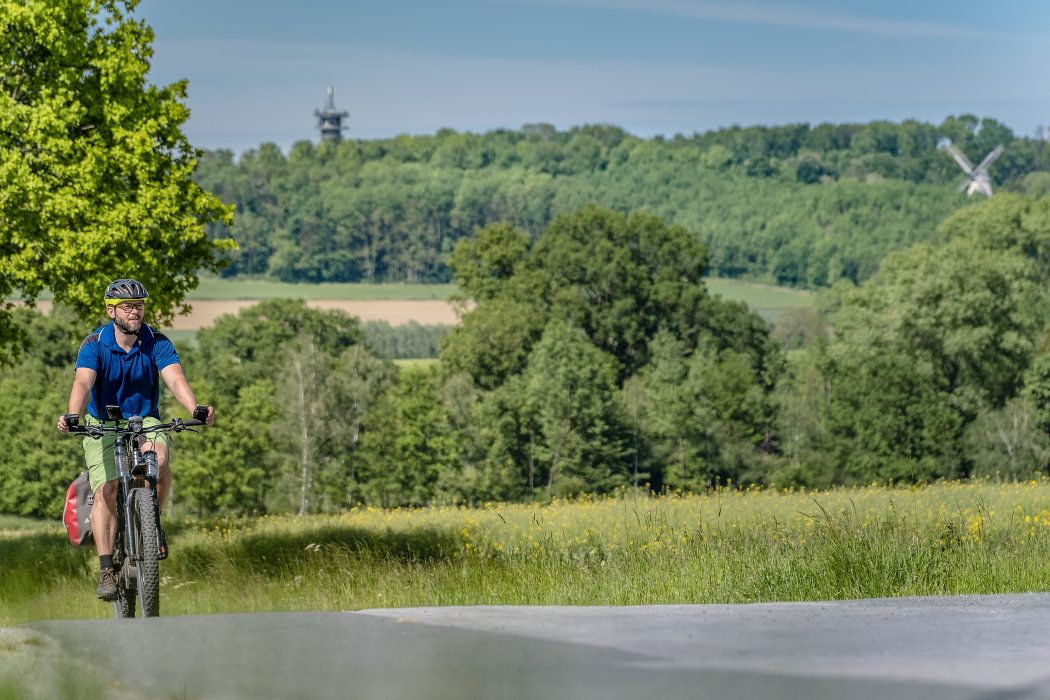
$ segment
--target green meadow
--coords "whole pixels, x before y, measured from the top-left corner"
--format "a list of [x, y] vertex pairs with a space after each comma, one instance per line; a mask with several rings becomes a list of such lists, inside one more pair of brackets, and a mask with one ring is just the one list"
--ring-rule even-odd
[[[914, 488], [863, 487], [814, 492], [772, 489], [720, 490], [701, 495], [650, 496], [639, 493], [539, 504], [492, 504], [404, 509], [356, 508], [340, 514], [173, 521], [167, 525], [174, 554], [162, 564], [162, 615], [450, 605], [623, 605], [815, 600], [1050, 590], [1050, 482], [1044, 480], [1020, 483], [950, 482]], [[93, 598], [97, 562], [92, 549], [71, 547], [57, 523], [24, 525], [7, 520], [0, 541], [0, 628], [30, 620], [109, 617], [111, 608]]]
[[728, 300], [744, 302], [768, 321], [775, 323], [783, 313], [794, 309], [809, 308], [814, 305], [816, 294], [811, 291], [728, 278], [706, 278], [705, 282], [709, 291]]
[[189, 295], [189, 300], [258, 300], [278, 298], [361, 301], [370, 300], [397, 300], [402, 301], [445, 300], [456, 291], [456, 284], [417, 284], [395, 283], [376, 284], [358, 283], [321, 283], [317, 284], [287, 283], [258, 279], [231, 279], [205, 278]]

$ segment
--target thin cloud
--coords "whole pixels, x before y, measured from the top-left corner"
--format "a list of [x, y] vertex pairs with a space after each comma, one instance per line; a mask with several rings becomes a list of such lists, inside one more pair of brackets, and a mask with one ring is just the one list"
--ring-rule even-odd
[[513, 3], [573, 6], [601, 10], [624, 10], [672, 16], [682, 18], [742, 24], [899, 37], [966, 39], [1004, 39], [1035, 38], [1035, 35], [1012, 34], [946, 23], [840, 14], [818, 13], [809, 8], [783, 4], [677, 0], [498, 0]]

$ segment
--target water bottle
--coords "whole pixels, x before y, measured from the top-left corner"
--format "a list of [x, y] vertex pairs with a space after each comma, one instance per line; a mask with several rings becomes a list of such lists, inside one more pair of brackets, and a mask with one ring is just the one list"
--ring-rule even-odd
[[143, 454], [143, 458], [146, 464], [147, 470], [147, 476], [153, 480], [154, 484], [159, 477], [159, 467], [157, 455], [154, 450], [148, 450]]

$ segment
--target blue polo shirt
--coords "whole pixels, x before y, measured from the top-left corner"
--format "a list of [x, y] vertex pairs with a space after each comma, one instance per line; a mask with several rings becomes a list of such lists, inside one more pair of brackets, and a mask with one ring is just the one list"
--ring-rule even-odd
[[127, 352], [116, 343], [113, 322], [99, 328], [84, 340], [78, 354], [76, 367], [93, 369], [97, 374], [87, 411], [93, 417], [100, 420], [106, 417], [105, 406], [118, 404], [125, 417], [137, 416], [159, 418], [160, 370], [179, 361], [174, 345], [168, 338], [143, 323], [137, 343]]

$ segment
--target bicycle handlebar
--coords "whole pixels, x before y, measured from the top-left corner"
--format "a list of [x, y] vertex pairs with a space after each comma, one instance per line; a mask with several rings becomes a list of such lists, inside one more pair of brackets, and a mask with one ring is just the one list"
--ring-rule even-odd
[[132, 417], [126, 421], [127, 425], [123, 427], [118, 425], [106, 426], [104, 422], [102, 424], [79, 426], [79, 416], [75, 414], [66, 414], [65, 416], [70, 434], [83, 434], [91, 438], [100, 439], [106, 434], [121, 435], [149, 435], [164, 432], [181, 432], [185, 430], [192, 430], [193, 427], [205, 425], [204, 421], [196, 419], [185, 420], [174, 417], [170, 422], [146, 427], [141, 424], [142, 419], [138, 417]]

